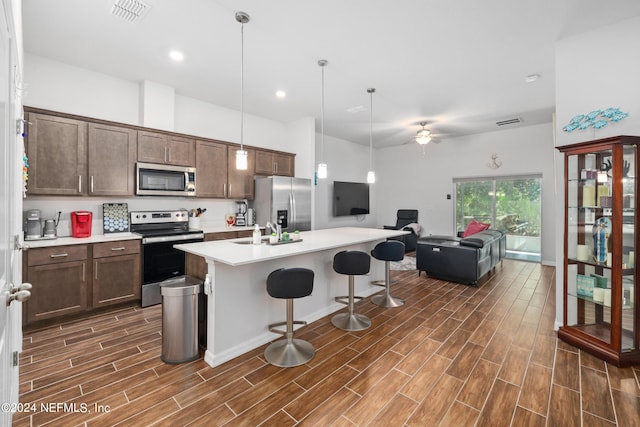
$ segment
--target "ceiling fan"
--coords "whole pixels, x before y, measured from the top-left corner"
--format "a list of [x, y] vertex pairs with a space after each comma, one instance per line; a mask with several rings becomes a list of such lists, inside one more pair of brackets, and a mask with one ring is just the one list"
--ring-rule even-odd
[[414, 137], [415, 142], [416, 142], [421, 145], [425, 145], [427, 144], [432, 140], [431, 131], [425, 128], [427, 124], [427, 122], [420, 122], [422, 129], [418, 131], [416, 135]]
[[416, 134], [410, 137], [403, 145], [416, 143], [424, 147], [431, 142], [436, 143], [436, 144], [440, 143], [440, 138], [441, 134], [435, 134], [425, 127], [431, 122], [421, 121], [423, 122], [415, 123], [420, 125], [423, 129], [418, 130]]

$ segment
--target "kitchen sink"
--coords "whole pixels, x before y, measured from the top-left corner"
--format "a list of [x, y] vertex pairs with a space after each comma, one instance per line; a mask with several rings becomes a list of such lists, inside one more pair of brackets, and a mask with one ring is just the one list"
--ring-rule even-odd
[[[247, 240], [240, 240], [234, 241], [232, 242], [236, 244], [247, 245], [251, 245], [252, 243], [252, 238], [248, 238]], [[262, 237], [260, 243], [263, 244], [268, 243], [268, 237]]]

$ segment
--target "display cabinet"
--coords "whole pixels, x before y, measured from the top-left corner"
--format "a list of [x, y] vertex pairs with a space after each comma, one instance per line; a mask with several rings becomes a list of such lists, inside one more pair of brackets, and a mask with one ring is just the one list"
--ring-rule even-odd
[[640, 336], [638, 324], [639, 313], [636, 302], [638, 295], [636, 261], [638, 241], [636, 230], [638, 156], [637, 149], [640, 137], [620, 136], [559, 147], [564, 154], [565, 184], [563, 323], [557, 333], [559, 338], [598, 357], [618, 366], [626, 366], [640, 363]]

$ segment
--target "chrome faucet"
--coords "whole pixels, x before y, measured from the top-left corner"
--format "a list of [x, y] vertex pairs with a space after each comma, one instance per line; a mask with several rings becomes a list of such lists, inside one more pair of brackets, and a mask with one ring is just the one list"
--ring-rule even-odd
[[272, 232], [276, 231], [278, 241], [280, 241], [282, 237], [282, 231], [281, 224], [277, 222], [275, 228], [274, 226], [271, 222], [267, 222], [265, 227], [269, 227]]

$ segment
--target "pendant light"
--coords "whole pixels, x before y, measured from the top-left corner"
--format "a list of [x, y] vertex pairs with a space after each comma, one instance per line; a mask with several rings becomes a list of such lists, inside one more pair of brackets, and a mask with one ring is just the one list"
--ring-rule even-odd
[[367, 183], [374, 184], [376, 179], [375, 177], [375, 173], [372, 166], [372, 118], [373, 96], [374, 91], [375, 93], [375, 88], [368, 88], [367, 91], [370, 95], [370, 165], [369, 170], [367, 176]]
[[235, 20], [241, 24], [241, 67], [240, 76], [241, 82], [240, 86], [241, 90], [240, 103], [240, 111], [241, 115], [240, 124], [240, 150], [236, 150], [236, 169], [241, 170], [247, 170], [248, 166], [248, 154], [246, 150], [245, 151], [243, 146], [244, 132], [244, 107], [243, 103], [244, 87], [244, 24], [249, 22], [250, 18], [247, 13], [239, 11], [235, 15]]
[[329, 64], [327, 60], [319, 60], [318, 64], [321, 68], [322, 81], [321, 100], [321, 146], [320, 161], [317, 166], [317, 177], [320, 179], [327, 179], [327, 165], [324, 161], [324, 67]]

